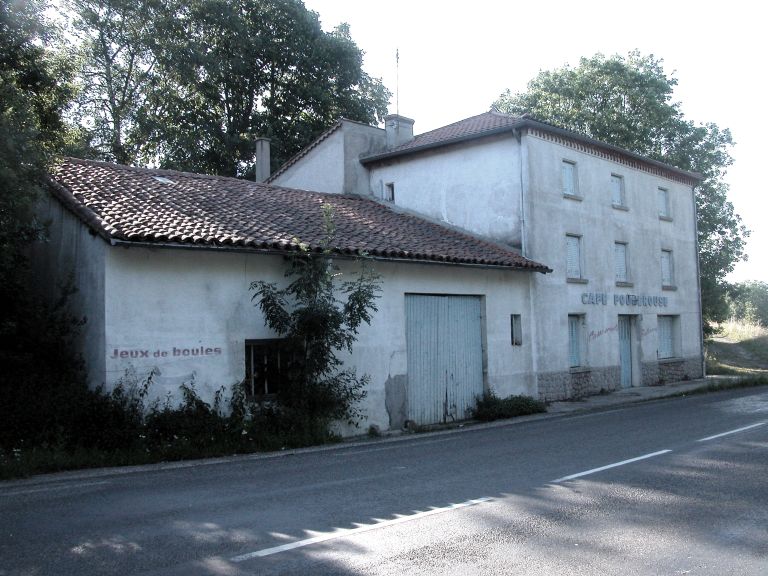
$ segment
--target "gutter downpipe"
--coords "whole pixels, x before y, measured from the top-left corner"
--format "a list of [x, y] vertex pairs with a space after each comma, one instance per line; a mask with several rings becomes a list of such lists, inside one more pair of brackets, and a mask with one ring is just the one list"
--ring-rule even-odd
[[[520, 149], [519, 157], [520, 161], [519, 173], [520, 181], [520, 210], [521, 232], [521, 247], [522, 255], [527, 258], [528, 250], [526, 218], [526, 204], [529, 180], [528, 175], [528, 153], [527, 140], [519, 129], [515, 128], [513, 132]], [[531, 376], [533, 387], [538, 398], [540, 399], [538, 380], [538, 351], [537, 324], [535, 312], [535, 293], [534, 284], [537, 280], [531, 274], [528, 279], [529, 328], [531, 347]]]

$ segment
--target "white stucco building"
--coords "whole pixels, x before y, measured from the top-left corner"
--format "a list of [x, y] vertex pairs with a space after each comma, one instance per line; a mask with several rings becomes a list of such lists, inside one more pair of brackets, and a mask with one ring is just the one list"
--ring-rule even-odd
[[337, 225], [336, 251], [342, 272], [354, 272], [356, 251], [369, 252], [382, 279], [381, 297], [371, 326], [364, 326], [347, 364], [370, 376], [364, 424], [399, 429], [407, 419], [422, 424], [465, 418], [477, 395], [491, 389], [499, 395], [525, 394], [551, 400], [701, 376], [703, 369], [693, 192], [698, 176], [536, 121], [490, 112], [414, 137], [411, 120], [392, 115], [383, 130], [342, 119], [263, 183], [68, 159], [52, 174], [51, 195], [41, 207], [42, 217], [51, 222], [51, 240], [33, 254], [36, 270], [57, 284], [72, 274], [77, 288], [74, 310], [88, 318], [81, 342], [92, 384], [114, 385], [129, 370], [140, 377], [153, 371], [157, 396], [176, 392], [180, 383], [192, 380], [203, 398], [209, 401], [216, 390], [245, 380], [257, 396], [271, 393], [279, 379], [276, 366], [279, 347], [247, 289], [255, 279], [286, 283], [284, 254], [295, 249], [295, 238], [317, 249], [323, 238], [321, 205], [332, 205]]
[[[385, 129], [363, 127], [343, 120], [271, 177], [268, 182], [331, 192], [367, 195], [450, 226], [498, 241], [553, 269], [553, 274], [531, 275], [526, 307], [508, 312], [529, 322], [521, 341], [532, 344], [527, 388], [545, 400], [560, 399], [624, 387], [646, 385], [703, 376], [703, 361], [694, 192], [699, 176], [536, 120], [490, 111], [414, 137], [412, 120], [394, 115], [387, 118]], [[312, 181], [316, 174], [323, 187], [313, 188]], [[352, 135], [365, 131], [367, 139]]]

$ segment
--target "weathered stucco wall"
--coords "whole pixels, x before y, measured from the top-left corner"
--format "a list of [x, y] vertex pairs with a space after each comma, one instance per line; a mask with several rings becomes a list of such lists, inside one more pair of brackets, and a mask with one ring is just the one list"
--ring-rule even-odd
[[[209, 402], [218, 388], [234, 384], [244, 377], [244, 340], [275, 337], [264, 325], [262, 314], [251, 301], [250, 282], [260, 279], [285, 284], [283, 257], [219, 251], [129, 248], [111, 248], [107, 259], [106, 288], [111, 297], [107, 299], [105, 359], [109, 383], [114, 384], [131, 372], [141, 379], [154, 369], [157, 374], [152, 395], [177, 394], [179, 385], [194, 378], [196, 390]], [[527, 313], [529, 273], [451, 266], [381, 262], [374, 263], [381, 277], [383, 290], [372, 326], [363, 326], [351, 357], [343, 357], [346, 363], [371, 376], [370, 386], [363, 407], [368, 417], [364, 425], [374, 424], [383, 429], [403, 424], [403, 388], [408, 384], [405, 330], [405, 293], [484, 295], [485, 323], [486, 384], [503, 396], [514, 393], [536, 395], [531, 367], [530, 317]], [[524, 346], [511, 346], [509, 322], [511, 313], [523, 314]], [[357, 266], [348, 260], [339, 262], [344, 274]]]
[[492, 238], [517, 248], [521, 246], [520, 189], [521, 191], [519, 145], [513, 137], [494, 137], [396, 159], [370, 167], [370, 192], [381, 199], [385, 184], [394, 184], [396, 205], [477, 234]]
[[[523, 141], [528, 159], [526, 200], [528, 256], [553, 268], [552, 275], [535, 275], [532, 293], [539, 333], [547, 335], [537, 340], [539, 370], [547, 375], [540, 380], [541, 394], [551, 397], [552, 382], [561, 387], [575, 378], [580, 382], [591, 377], [594, 381], [588, 388], [598, 393], [604, 386], [605, 369], [619, 365], [618, 314], [634, 315], [633, 339], [640, 364], [656, 363], [658, 346], [658, 315], [680, 316], [681, 358], [701, 358], [694, 213], [691, 187], [664, 177], [527, 134]], [[567, 314], [585, 314], [586, 366], [595, 373], [591, 376], [573, 376], [569, 370]], [[583, 282], [578, 283], [566, 280], [566, 234], [581, 236]], [[618, 286], [615, 279], [614, 242], [627, 243], [630, 284]], [[576, 162], [579, 200], [563, 196], [561, 181], [562, 160]], [[663, 289], [661, 278], [661, 249], [673, 250], [675, 290]], [[611, 174], [621, 175], [624, 180], [626, 210], [612, 207]], [[656, 190], [659, 186], [669, 189], [672, 220], [659, 219]], [[648, 371], [636, 366], [633, 385], [646, 384]], [[693, 378], [701, 375], [701, 368], [693, 371], [688, 359], [686, 374]], [[591, 299], [590, 294], [606, 296]]]
[[359, 161], [360, 156], [381, 151], [385, 145], [385, 130], [348, 120], [342, 120], [341, 126], [329, 136], [314, 147], [296, 164], [287, 168], [285, 172], [276, 177], [272, 183], [280, 186], [338, 194], [368, 194], [368, 175], [366, 169]]
[[341, 193], [344, 185], [344, 138], [341, 130], [337, 130], [307, 153], [298, 164], [294, 164], [272, 181], [273, 185], [299, 189], [331, 193]]
[[105, 371], [104, 344], [105, 340], [104, 323], [105, 304], [104, 291], [104, 261], [108, 245], [105, 240], [94, 234], [56, 200], [46, 194], [39, 202], [37, 213], [40, 220], [48, 223], [47, 241], [32, 246], [30, 253], [31, 271], [34, 279], [33, 286], [52, 302], [58, 299], [64, 287], [70, 285], [77, 290], [69, 299], [70, 310], [77, 317], [85, 319], [85, 324], [81, 327], [78, 342], [83, 353], [90, 385], [95, 386], [105, 383]]

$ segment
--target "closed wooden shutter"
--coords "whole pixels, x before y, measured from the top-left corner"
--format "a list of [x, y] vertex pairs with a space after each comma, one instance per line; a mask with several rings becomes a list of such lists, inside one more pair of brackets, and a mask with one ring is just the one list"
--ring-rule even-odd
[[567, 278], [581, 278], [580, 256], [581, 240], [579, 236], [571, 236], [567, 236]]
[[657, 196], [658, 202], [658, 212], [660, 216], [669, 217], [669, 201], [668, 190], [664, 188], [658, 188]]
[[562, 165], [562, 188], [563, 194], [572, 195], [577, 195], [576, 184], [576, 175], [575, 164], [563, 160]]
[[673, 286], [672, 261], [672, 255], [671, 251], [662, 250], [661, 255], [661, 262], [662, 284], [664, 286]]
[[581, 317], [577, 315], [569, 315], [568, 318], [569, 340], [569, 361], [570, 367], [576, 367], [581, 366]]
[[628, 278], [627, 269], [627, 248], [626, 244], [620, 243], [615, 243], [614, 257], [615, 263], [615, 280], [618, 282], [626, 282]]
[[669, 316], [658, 316], [658, 358], [670, 358], [674, 356], [673, 325], [673, 317]]
[[623, 181], [622, 177], [616, 175], [612, 175], [611, 178], [612, 202], [614, 205], [621, 206], [624, 204], [623, 193]]

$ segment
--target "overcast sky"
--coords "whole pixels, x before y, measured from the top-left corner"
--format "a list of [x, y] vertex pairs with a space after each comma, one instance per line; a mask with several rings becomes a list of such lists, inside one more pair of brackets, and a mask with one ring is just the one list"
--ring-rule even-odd
[[[353, 40], [366, 52], [364, 69], [372, 76], [381, 78], [394, 95], [397, 85], [395, 50], [399, 48], [399, 113], [414, 119], [417, 134], [487, 110], [505, 88], [520, 92], [538, 71], [577, 63], [581, 56], [623, 54], [635, 49], [664, 59], [665, 70], [679, 79], [675, 99], [681, 102], [686, 117], [696, 122], [713, 122], [731, 130], [737, 144], [731, 151], [735, 161], [728, 174], [731, 200], [752, 233], [748, 243], [749, 262], [739, 264], [730, 279], [737, 281], [754, 279], [768, 282], [768, 232], [763, 224], [768, 214], [765, 187], [758, 174], [765, 119], [763, 115], [765, 60], [768, 53], [764, 18], [759, 3], [736, 0], [727, 3], [702, 1], [696, 3], [650, 0], [642, 3], [588, 0], [580, 2], [545, 1], [534, 2], [407, 0], [304, 0], [307, 7], [319, 13], [325, 30], [344, 22], [350, 23]], [[389, 112], [396, 112], [393, 96]]]

